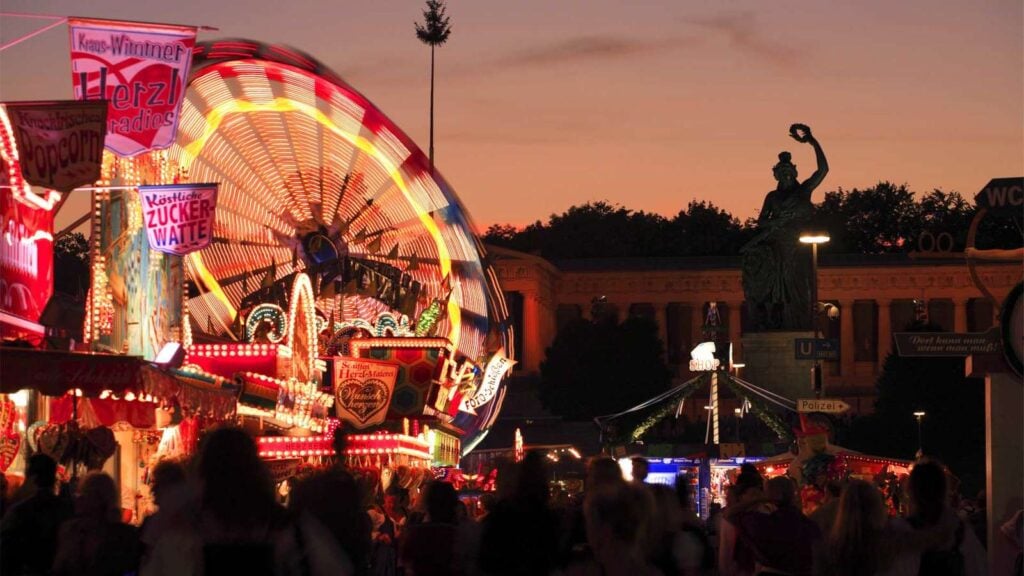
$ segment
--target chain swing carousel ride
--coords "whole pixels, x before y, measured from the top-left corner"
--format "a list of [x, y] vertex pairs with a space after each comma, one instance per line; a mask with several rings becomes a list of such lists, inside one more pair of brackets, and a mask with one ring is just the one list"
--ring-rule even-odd
[[233, 381], [240, 389], [238, 412], [246, 425], [258, 430], [260, 451], [285, 478], [303, 463], [333, 454], [332, 435], [339, 424], [347, 436], [346, 456], [352, 468], [386, 473], [407, 488], [421, 481], [432, 466], [452, 466], [481, 439], [496, 418], [504, 396], [502, 380], [513, 362], [506, 353], [512, 338], [505, 302], [463, 205], [413, 142], [368, 100], [311, 57], [291, 49], [241, 40], [197, 44], [176, 143], [165, 153], [187, 181], [220, 183], [212, 245], [185, 257], [185, 378]]

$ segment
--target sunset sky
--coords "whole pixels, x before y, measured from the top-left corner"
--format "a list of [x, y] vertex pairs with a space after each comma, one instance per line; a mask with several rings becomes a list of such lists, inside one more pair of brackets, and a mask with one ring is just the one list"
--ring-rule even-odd
[[[770, 172], [779, 151], [791, 150], [802, 180], [814, 170], [813, 150], [786, 137], [792, 122], [808, 123], [822, 144], [833, 169], [813, 200], [820, 201], [824, 190], [870, 186], [881, 179], [904, 183], [922, 193], [938, 187], [972, 197], [991, 177], [1024, 175], [1024, 17], [1021, 0], [860, 0], [856, 2], [738, 0], [723, 2], [572, 0], [448, 0], [454, 30], [448, 43], [437, 51], [436, 162], [482, 229], [493, 223], [525, 224], [587, 201], [598, 200], [672, 216], [693, 199], [712, 201], [741, 219], [756, 215], [765, 193], [775, 186]], [[363, 93], [426, 151], [428, 140], [429, 49], [416, 39], [412, 23], [421, 19], [423, 0], [288, 0], [218, 1], [3, 0], [0, 10], [216, 26], [220, 32], [200, 32], [199, 40], [239, 37], [294, 46], [321, 60]], [[61, 26], [0, 53], [0, 101], [72, 98], [67, 27]], [[0, 39], [4, 43], [47, 22], [0, 17]], [[84, 213], [87, 198], [83, 192], [58, 218], [58, 226]]]

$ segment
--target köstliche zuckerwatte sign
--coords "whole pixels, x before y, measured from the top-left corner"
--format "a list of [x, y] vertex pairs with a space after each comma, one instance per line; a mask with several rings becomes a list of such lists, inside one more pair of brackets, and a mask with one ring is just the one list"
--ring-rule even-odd
[[176, 255], [184, 255], [207, 247], [211, 242], [213, 231], [218, 185], [214, 183], [201, 184], [140, 186], [139, 191], [141, 199], [144, 223], [150, 248], [159, 252]]
[[183, 98], [196, 35], [196, 27], [76, 18], [68, 18], [73, 88], [76, 100], [106, 100], [109, 106], [105, 147], [124, 158], [169, 147], [174, 142], [181, 102]]

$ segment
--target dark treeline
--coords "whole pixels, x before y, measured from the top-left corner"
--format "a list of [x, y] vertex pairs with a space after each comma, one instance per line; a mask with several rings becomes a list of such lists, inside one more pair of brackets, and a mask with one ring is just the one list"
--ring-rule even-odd
[[[552, 214], [546, 223], [538, 221], [521, 229], [499, 224], [491, 226], [484, 236], [484, 242], [553, 259], [633, 257], [685, 257], [738, 255], [741, 247], [750, 239], [756, 226], [756, 218], [750, 218], [743, 222], [710, 201], [693, 201], [672, 218], [597, 201], [571, 207], [562, 214]], [[965, 248], [968, 229], [976, 211], [973, 202], [958, 193], [939, 190], [917, 195], [905, 185], [881, 182], [871, 188], [829, 191], [816, 205], [813, 220], [809, 225], [827, 231], [832, 237], [828, 252], [840, 254], [873, 254], [916, 251], [922, 233], [932, 233], [922, 248], [930, 250], [937, 234], [948, 233], [952, 238], [954, 252]], [[1022, 235], [1020, 218], [999, 220], [987, 218], [979, 229], [977, 248], [1020, 246]]]

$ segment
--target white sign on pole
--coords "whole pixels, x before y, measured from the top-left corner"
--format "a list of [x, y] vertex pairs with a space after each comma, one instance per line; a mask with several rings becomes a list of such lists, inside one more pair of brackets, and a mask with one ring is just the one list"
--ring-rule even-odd
[[818, 412], [829, 414], [840, 414], [850, 410], [850, 405], [841, 400], [835, 399], [822, 398], [820, 399], [797, 399], [797, 412], [802, 413]]

